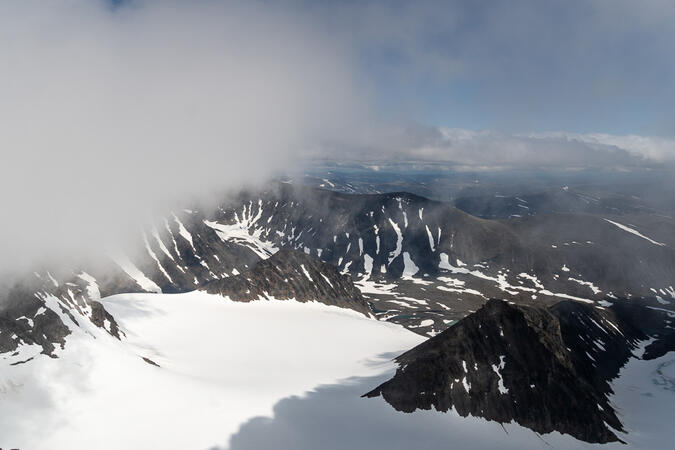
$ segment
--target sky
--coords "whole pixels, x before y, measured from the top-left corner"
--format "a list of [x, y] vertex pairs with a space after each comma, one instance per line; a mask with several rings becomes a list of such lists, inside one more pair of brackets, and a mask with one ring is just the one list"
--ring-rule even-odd
[[57, 259], [136, 232], [143, 217], [160, 215], [190, 201], [216, 199], [219, 192], [258, 182], [302, 164], [307, 158], [446, 161], [457, 166], [493, 170], [508, 168], [675, 168], [675, 46], [675, 3], [669, 1], [581, 0], [570, 2], [541, 0], [477, 1], [376, 1], [60, 0], [7, 0], [0, 3], [0, 201], [7, 214], [0, 227], [0, 251], [12, 265], [50, 255]]
[[[378, 114], [392, 119], [411, 120], [429, 126], [479, 130], [490, 129], [511, 132], [541, 132], [560, 131], [625, 135], [675, 136], [675, 50], [672, 45], [675, 34], [675, 4], [668, 0], [576, 0], [571, 2], [544, 0], [503, 0], [483, 1], [465, 0], [373, 1], [305, 1], [259, 2], [264, 8], [284, 10], [345, 49], [364, 85], [372, 90]], [[148, 3], [141, 0], [107, 0], [114, 12]]]
[[408, 112], [423, 124], [443, 127], [511, 131], [547, 131], [556, 130], [583, 133], [670, 135], [675, 134], [675, 50], [672, 45], [675, 34], [675, 4], [671, 1], [580, 0], [570, 1], [529, 0], [479, 1], [466, 0], [432, 1], [331, 2], [315, 12], [334, 34], [349, 37], [359, 56], [359, 62], [377, 90], [381, 108]]
[[[332, 39], [347, 46], [357, 72], [371, 89], [378, 118], [387, 121], [383, 128], [366, 130], [354, 153], [363, 153], [363, 148], [372, 149], [367, 155], [435, 159], [491, 168], [510, 166], [628, 167], [672, 165], [675, 158], [675, 32], [675, 4], [671, 1], [586, 0], [566, 1], [533, 0], [475, 1], [468, 0], [422, 1], [300, 2], [292, 4], [313, 23], [319, 23]], [[339, 142], [336, 147], [349, 148], [351, 143]]]

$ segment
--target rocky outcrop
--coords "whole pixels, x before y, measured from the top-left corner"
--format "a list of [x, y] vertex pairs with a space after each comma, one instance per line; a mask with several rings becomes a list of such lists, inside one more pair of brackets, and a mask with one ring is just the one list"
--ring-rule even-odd
[[[455, 410], [462, 416], [472, 415], [503, 423], [514, 421], [539, 433], [558, 431], [588, 442], [601, 443], [619, 440], [615, 432], [624, 430], [608, 399], [611, 389], [610, 382], [629, 358], [638, 342], [647, 338], [647, 333], [630, 321], [632, 307], [600, 309], [580, 303], [565, 301], [548, 308], [518, 306], [493, 298], [483, 307], [440, 334], [395, 359], [400, 365], [394, 377], [365, 395], [369, 397], [381, 396], [397, 410], [409, 412], [419, 409]], [[641, 308], [642, 314], [652, 316], [651, 322], [664, 330], [670, 325], [664, 313]]]
[[5, 295], [0, 297], [0, 353], [14, 353], [21, 344], [34, 345], [40, 345], [43, 353], [51, 356], [56, 348], [65, 346], [65, 337], [70, 334], [70, 330], [62, 321], [58, 314], [54, 311], [45, 307], [43, 299], [36, 295], [33, 286], [29, 286], [19, 283], [10, 289]]
[[113, 336], [120, 340], [120, 333], [123, 334], [114, 318], [103, 306], [99, 301], [91, 301], [91, 322], [95, 325], [106, 330]]
[[292, 250], [280, 250], [268, 259], [261, 261], [250, 270], [241, 274], [210, 282], [204, 288], [207, 292], [225, 296], [237, 301], [250, 301], [262, 298], [293, 299], [302, 302], [315, 301], [350, 309], [369, 315], [371, 310], [361, 293], [354, 285], [350, 277], [339, 272], [336, 267], [304, 253]]

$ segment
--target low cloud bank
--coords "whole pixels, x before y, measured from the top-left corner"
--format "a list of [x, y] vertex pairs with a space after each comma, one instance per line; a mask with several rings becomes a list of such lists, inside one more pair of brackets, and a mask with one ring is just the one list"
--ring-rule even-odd
[[346, 148], [343, 157], [355, 160], [414, 161], [423, 161], [448, 163], [458, 169], [479, 170], [524, 169], [534, 170], [543, 169], [592, 169], [615, 170], [675, 168], [675, 139], [632, 135], [623, 136], [594, 133], [585, 134], [561, 132], [533, 133], [509, 133], [491, 130], [476, 131], [463, 129], [423, 127], [407, 127], [383, 128], [375, 132], [370, 131], [356, 136], [354, 141], [331, 143], [336, 148]]
[[203, 199], [217, 191], [262, 181], [292, 164], [299, 151], [359, 116], [360, 107], [349, 66], [340, 50], [307, 22], [263, 3], [194, 1], [137, 1], [114, 4], [106, 1], [77, 0], [54, 2], [23, 0], [0, 3], [0, 149], [0, 203], [3, 210], [0, 226], [0, 269], [14, 268], [46, 258], [60, 262], [138, 232], [139, 219], [163, 213], [191, 198]]

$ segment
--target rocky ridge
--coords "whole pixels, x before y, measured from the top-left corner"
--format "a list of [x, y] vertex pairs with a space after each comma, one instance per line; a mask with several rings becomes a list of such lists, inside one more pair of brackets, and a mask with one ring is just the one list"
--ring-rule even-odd
[[646, 349], [643, 358], [653, 358], [675, 348], [673, 336], [673, 320], [666, 312], [640, 309], [644, 322], [634, 319], [638, 308], [628, 303], [615, 308], [601, 309], [571, 301], [563, 301], [549, 308], [521, 306], [494, 299], [475, 313], [468, 316], [443, 332], [396, 358], [399, 367], [394, 377], [365, 395], [369, 397], [381, 396], [398, 411], [411, 412], [417, 409], [455, 410], [462, 416], [471, 415], [503, 423], [514, 421], [539, 433], [562, 432], [587, 442], [602, 443], [620, 440], [616, 433], [625, 431], [607, 396], [612, 393], [610, 382], [633, 353], [639, 343], [651, 337], [655, 339]]
[[358, 311], [366, 315], [371, 315], [371, 309], [350, 277], [339, 272], [336, 267], [319, 260], [302, 252], [291, 250], [280, 250], [269, 258], [261, 261], [245, 273], [210, 282], [203, 287], [209, 293], [222, 295], [236, 301], [249, 301], [272, 298], [285, 300], [292, 299], [302, 302], [314, 301]]

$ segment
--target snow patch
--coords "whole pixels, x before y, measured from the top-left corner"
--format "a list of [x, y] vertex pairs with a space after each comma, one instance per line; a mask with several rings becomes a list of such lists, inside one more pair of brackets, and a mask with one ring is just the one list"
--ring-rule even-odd
[[399, 227], [395, 222], [390, 219], [388, 219], [397, 236], [396, 248], [392, 253], [390, 251], [389, 260], [390, 265], [392, 261], [401, 254], [403, 237], [401, 231]]
[[491, 364], [493, 371], [497, 374], [498, 378], [498, 389], [501, 394], [508, 394], [509, 390], [508, 390], [503, 383], [503, 379], [501, 374], [501, 370], [503, 370], [505, 366], [505, 355], [500, 355], [500, 361], [499, 365]]
[[593, 283], [570, 277], [569, 276], [568, 280], [575, 282], [581, 285], [586, 286], [592, 290], [593, 294], [598, 294], [602, 292], [599, 288], [596, 287]]
[[147, 292], [151, 292], [162, 293], [161, 289], [155, 282], [150, 279], [142, 272], [124, 255], [117, 255], [112, 258], [128, 276], [129, 275], [141, 288]]
[[432, 252], [436, 251], [435, 250], [435, 245], [433, 237], [428, 225], [425, 225], [426, 230], [428, 237], [430, 247]]
[[404, 279], [411, 279], [413, 275], [415, 275], [420, 269], [415, 265], [408, 252], [403, 252], [404, 264], [404, 269], [401, 278]]
[[604, 220], [608, 222], [625, 231], [635, 235], [655, 245], [661, 246], [665, 246], [665, 244], [656, 241], [644, 235], [638, 231], [625, 225], [610, 220], [605, 218]]
[[304, 274], [312, 283], [314, 282], [309, 273], [305, 267], [304, 264], [301, 264], [301, 268]]
[[366, 254], [364, 256], [364, 268], [366, 275], [366, 277], [370, 277], [372, 273], [373, 267], [373, 259], [370, 255]]

